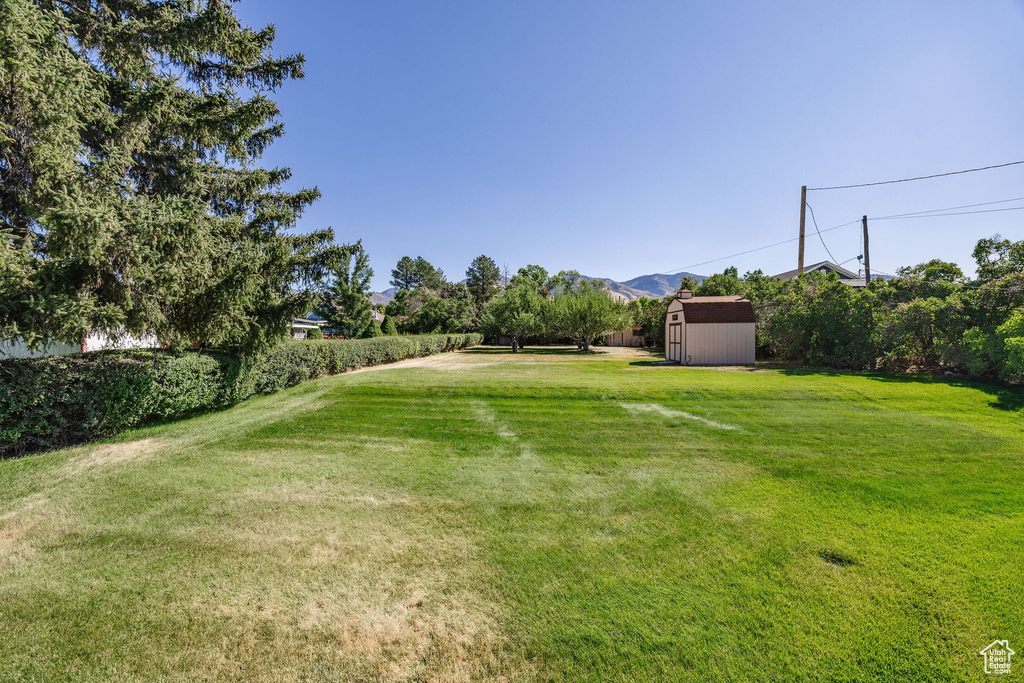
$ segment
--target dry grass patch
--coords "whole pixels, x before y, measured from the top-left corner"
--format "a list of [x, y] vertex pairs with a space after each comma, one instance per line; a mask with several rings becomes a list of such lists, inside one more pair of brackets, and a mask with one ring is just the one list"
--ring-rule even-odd
[[68, 462], [68, 473], [73, 476], [93, 468], [101, 468], [141, 460], [149, 457], [168, 444], [164, 441], [151, 438], [135, 441], [105, 444], [93, 447], [85, 454]]
[[234, 541], [244, 547], [241, 555], [261, 558], [262, 568], [220, 583], [195, 598], [189, 612], [206, 612], [205, 622], [227, 621], [226, 638], [201, 654], [200, 660], [215, 679], [227, 678], [231, 672], [242, 671], [247, 680], [277, 680], [283, 668], [292, 665], [294, 677], [319, 677], [331, 672], [331, 680], [370, 681], [450, 681], [499, 680], [516, 671], [504, 659], [505, 638], [500, 626], [504, 609], [481, 592], [481, 580], [487, 573], [475, 547], [465, 538], [448, 532], [440, 535], [393, 516], [375, 495], [342, 497], [331, 502], [337, 510], [346, 510], [344, 530], [311, 540], [315, 533], [287, 534], [283, 527], [247, 531]]

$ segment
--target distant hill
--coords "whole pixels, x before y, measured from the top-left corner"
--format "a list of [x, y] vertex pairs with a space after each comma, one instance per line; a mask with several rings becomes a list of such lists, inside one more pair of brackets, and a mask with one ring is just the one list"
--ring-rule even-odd
[[[655, 298], [661, 298], [676, 291], [683, 277], [690, 276], [702, 282], [707, 276], [684, 272], [674, 274], [654, 274], [640, 276], [623, 282], [619, 282], [606, 278], [582, 276], [586, 280], [602, 280], [607, 284], [608, 288], [617, 298], [628, 301], [642, 297]], [[386, 305], [393, 299], [398, 290], [393, 287], [381, 292], [373, 292], [370, 299], [373, 305]]]
[[621, 300], [628, 301], [642, 297], [655, 298], [659, 296], [649, 291], [644, 291], [607, 278], [592, 277], [583, 275], [582, 278], [591, 281], [604, 281], [608, 289], [614, 297]]
[[622, 282], [618, 282], [605, 278], [583, 277], [589, 280], [604, 280], [608, 285], [609, 290], [619, 298], [628, 301], [642, 297], [655, 298], [661, 298], [676, 291], [680, 283], [685, 276], [691, 276], [700, 282], [704, 280], [707, 276], [684, 272], [673, 274], [660, 274], [644, 275]]
[[381, 292], [375, 292], [371, 293], [370, 300], [371, 304], [375, 306], [380, 305], [388, 305], [398, 291], [398, 288], [393, 287]]
[[651, 292], [659, 298], [677, 291], [680, 283], [684, 277], [689, 276], [701, 283], [707, 276], [700, 275], [687, 272], [681, 272], [673, 274], [653, 274], [640, 276], [621, 283], [630, 288], [642, 291]]

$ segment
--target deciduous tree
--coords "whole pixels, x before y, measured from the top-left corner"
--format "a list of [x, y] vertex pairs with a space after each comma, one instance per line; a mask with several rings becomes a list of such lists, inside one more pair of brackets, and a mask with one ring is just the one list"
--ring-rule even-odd
[[551, 287], [551, 278], [546, 270], [542, 267], [538, 265], [529, 265], [519, 269], [516, 275], [512, 276], [510, 282], [511, 286], [527, 285], [531, 286], [545, 298], [549, 295]]
[[632, 317], [629, 310], [625, 304], [612, 298], [609, 292], [600, 283], [583, 280], [576, 283], [572, 290], [562, 292], [552, 297], [550, 304], [550, 324], [561, 335], [572, 339], [584, 352], [588, 352], [595, 338], [613, 332], [624, 331], [632, 326]]
[[545, 323], [542, 297], [532, 287], [521, 285], [510, 287], [491, 301], [481, 317], [481, 327], [487, 334], [508, 336], [512, 339], [512, 352], [517, 352], [523, 340], [527, 337], [544, 333]]

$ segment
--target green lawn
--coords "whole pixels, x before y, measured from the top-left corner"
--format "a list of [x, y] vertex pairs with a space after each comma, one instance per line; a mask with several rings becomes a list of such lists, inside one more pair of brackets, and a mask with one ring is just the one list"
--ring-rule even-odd
[[1024, 392], [928, 377], [831, 373], [802, 370], [656, 367], [642, 350], [583, 356], [543, 349], [517, 354], [480, 348], [391, 368], [318, 380], [220, 413], [136, 431], [110, 442], [0, 462], [0, 680], [578, 680], [605, 681], [976, 680], [984, 678], [979, 650], [997, 637], [1024, 651]]

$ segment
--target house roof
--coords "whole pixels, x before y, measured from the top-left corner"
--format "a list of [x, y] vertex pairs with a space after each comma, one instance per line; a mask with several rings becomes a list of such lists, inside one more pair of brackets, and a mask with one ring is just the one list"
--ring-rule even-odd
[[[803, 269], [805, 273], [819, 271], [833, 272], [837, 273], [842, 280], [859, 278], [857, 274], [829, 261], [823, 261], [818, 263], [807, 266]], [[798, 269], [797, 269], [774, 275], [775, 279], [786, 280], [795, 278], [798, 274]]]
[[677, 299], [683, 308], [685, 323], [755, 323], [755, 318], [751, 302], [738, 296], [712, 296], [710, 297], [695, 297], [688, 299]]

